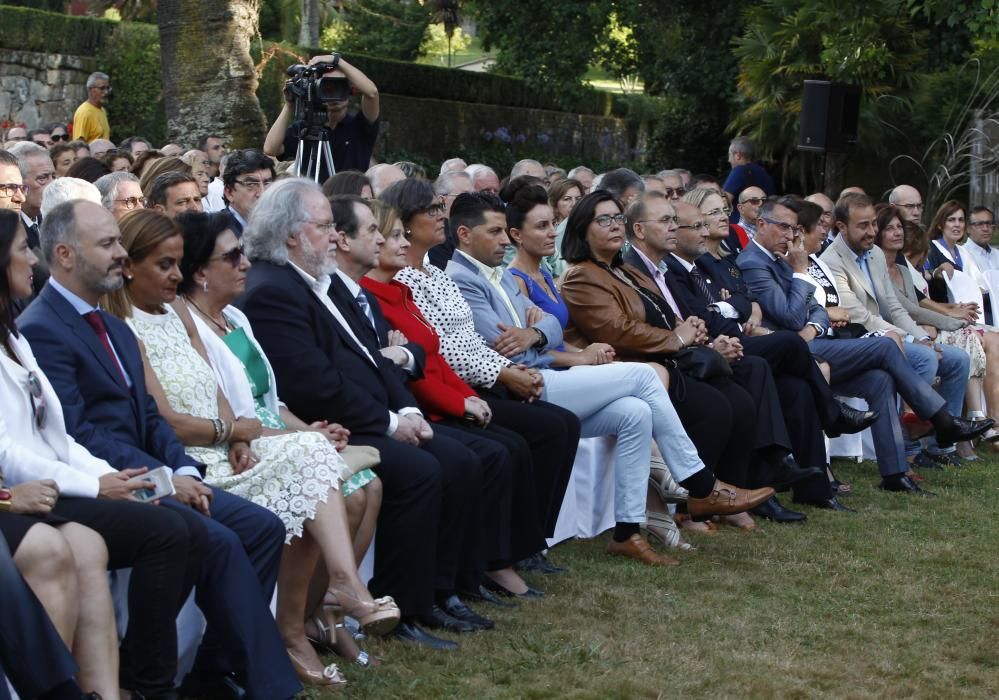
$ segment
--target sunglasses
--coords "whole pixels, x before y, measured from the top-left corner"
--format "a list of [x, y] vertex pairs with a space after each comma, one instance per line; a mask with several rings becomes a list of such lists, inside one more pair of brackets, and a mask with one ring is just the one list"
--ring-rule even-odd
[[244, 254], [244, 250], [242, 244], [236, 247], [218, 255], [210, 257], [210, 260], [218, 259], [227, 262], [234, 268], [237, 268]]
[[682, 187], [675, 188], [669, 187], [665, 187], [665, 193], [668, 198], [677, 197], [682, 197], [686, 193], [686, 189]]
[[37, 427], [40, 429], [44, 426], [47, 411], [41, 383], [36, 373], [29, 370], [28, 377], [28, 385], [32, 406], [33, 416]]
[[50, 137], [53, 142], [66, 141], [68, 142], [70, 140], [70, 136], [67, 134], [52, 134]]

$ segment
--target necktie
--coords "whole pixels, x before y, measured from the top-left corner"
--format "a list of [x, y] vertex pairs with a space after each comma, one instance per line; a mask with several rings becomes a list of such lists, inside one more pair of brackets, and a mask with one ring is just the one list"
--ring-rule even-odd
[[99, 311], [91, 311], [82, 316], [94, 330], [107, 353], [113, 366], [117, 369], [119, 375], [122, 381], [123, 385], [127, 386], [128, 384], [123, 371], [113, 351], [105, 325]]
[[360, 290], [355, 298], [358, 305], [373, 328], [375, 327], [375, 324], [373, 314], [371, 310], [369, 302], [363, 290]]
[[28, 244], [29, 248], [36, 249], [40, 246], [40, 242], [39, 227], [37, 223], [33, 223], [26, 228]]
[[717, 302], [717, 301], [707, 281], [700, 270], [696, 266], [691, 269], [690, 274], [698, 290], [705, 298], [709, 304]]

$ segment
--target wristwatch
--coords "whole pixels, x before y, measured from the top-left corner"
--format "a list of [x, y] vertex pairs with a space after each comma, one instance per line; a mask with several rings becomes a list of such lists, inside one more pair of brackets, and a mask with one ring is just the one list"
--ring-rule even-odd
[[531, 346], [533, 350], [534, 349], [540, 350], [544, 348], [548, 343], [548, 339], [542, 331], [536, 327], [530, 328], [538, 334], [538, 340], [535, 344]]
[[12, 500], [12, 493], [7, 488], [0, 488], [0, 511], [5, 511], [9, 512], [11, 510]]

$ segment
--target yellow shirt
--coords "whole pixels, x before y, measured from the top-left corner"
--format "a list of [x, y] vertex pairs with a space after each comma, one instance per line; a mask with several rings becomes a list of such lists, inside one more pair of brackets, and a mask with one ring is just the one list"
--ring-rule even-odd
[[72, 135], [74, 139], [81, 139], [88, 143], [98, 139], [110, 139], [110, 128], [106, 111], [103, 107], [98, 108], [88, 101], [84, 101], [74, 113]]

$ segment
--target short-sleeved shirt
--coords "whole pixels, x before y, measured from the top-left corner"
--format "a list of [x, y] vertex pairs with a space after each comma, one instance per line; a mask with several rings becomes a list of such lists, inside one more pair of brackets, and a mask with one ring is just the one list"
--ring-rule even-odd
[[[379, 119], [370, 124], [360, 111], [346, 115], [333, 129], [331, 148], [335, 171], [354, 170], [367, 171], [379, 130]], [[293, 160], [296, 155], [301, 133], [305, 125], [304, 120], [289, 125], [284, 138], [284, 152], [279, 156], [279, 160]], [[331, 175], [325, 165], [321, 163], [319, 183], [323, 183]], [[315, 146], [307, 142], [303, 163], [308, 163], [310, 152], [315, 152]]]
[[98, 108], [88, 101], [84, 101], [77, 109], [74, 115], [72, 125], [72, 135], [74, 139], [81, 139], [88, 143], [98, 139], [110, 140], [111, 132], [106, 110], [102, 107]]

